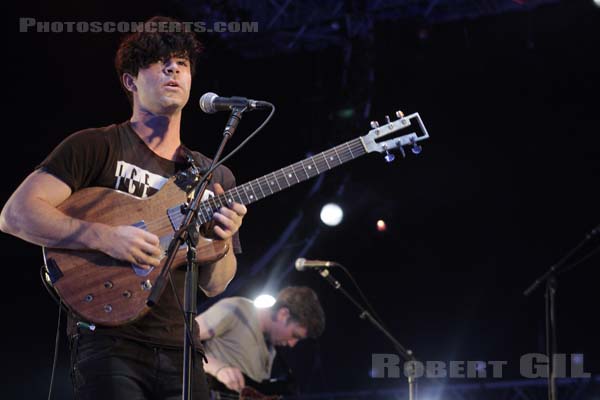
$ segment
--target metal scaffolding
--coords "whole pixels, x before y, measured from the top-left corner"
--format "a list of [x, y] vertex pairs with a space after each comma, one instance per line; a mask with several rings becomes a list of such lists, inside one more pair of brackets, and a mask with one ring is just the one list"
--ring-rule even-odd
[[349, 39], [369, 36], [375, 22], [382, 23], [414, 22], [422, 24], [429, 24], [475, 18], [503, 13], [529, 11], [545, 4], [558, 3], [558, 0], [367, 0], [272, 0], [265, 1], [247, 0], [237, 0], [200, 2], [189, 0], [181, 0], [187, 10], [193, 17], [211, 24], [218, 21], [256, 22], [259, 30], [251, 35], [241, 35], [235, 32], [223, 32], [216, 34], [247, 57], [258, 57], [301, 50], [313, 50], [329, 46], [344, 45]]

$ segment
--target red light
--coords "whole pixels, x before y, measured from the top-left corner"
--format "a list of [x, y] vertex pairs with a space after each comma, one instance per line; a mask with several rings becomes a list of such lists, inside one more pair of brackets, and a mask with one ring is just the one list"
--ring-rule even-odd
[[381, 220], [378, 220], [376, 224], [377, 228], [377, 230], [381, 232], [386, 231], [387, 227], [385, 221]]

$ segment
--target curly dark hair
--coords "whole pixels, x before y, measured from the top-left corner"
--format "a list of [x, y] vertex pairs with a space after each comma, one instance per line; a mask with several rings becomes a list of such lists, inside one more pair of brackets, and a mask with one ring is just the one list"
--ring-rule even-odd
[[318, 298], [316, 294], [311, 288], [303, 286], [291, 286], [285, 288], [279, 292], [275, 303], [272, 308], [272, 316], [276, 315], [277, 311], [282, 308], [286, 308], [289, 310], [291, 319], [307, 329], [307, 336], [311, 338], [317, 338], [322, 334], [325, 328], [325, 314], [321, 306]]
[[125, 72], [137, 77], [139, 69], [147, 68], [152, 63], [172, 57], [187, 58], [190, 62], [190, 69], [193, 76], [195, 72], [196, 57], [203, 51], [202, 45], [186, 25], [172, 18], [160, 16], [155, 16], [144, 23], [145, 30], [129, 34], [120, 43], [115, 59], [115, 68], [122, 87], [132, 104], [132, 93], [123, 86], [122, 76]]

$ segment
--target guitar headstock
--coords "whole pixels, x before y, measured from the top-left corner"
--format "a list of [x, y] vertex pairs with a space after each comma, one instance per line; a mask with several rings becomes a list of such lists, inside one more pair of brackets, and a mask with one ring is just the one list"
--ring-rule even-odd
[[397, 120], [393, 121], [386, 115], [386, 124], [381, 126], [375, 121], [371, 122], [371, 129], [366, 135], [361, 137], [364, 145], [367, 152], [375, 152], [385, 153], [385, 159], [389, 162], [393, 161], [395, 157], [390, 151], [394, 149], [398, 149], [404, 158], [405, 154], [404, 146], [410, 146], [413, 153], [418, 155], [421, 151], [421, 146], [417, 143], [430, 137], [418, 113], [414, 113], [406, 116], [400, 111], [396, 111]]

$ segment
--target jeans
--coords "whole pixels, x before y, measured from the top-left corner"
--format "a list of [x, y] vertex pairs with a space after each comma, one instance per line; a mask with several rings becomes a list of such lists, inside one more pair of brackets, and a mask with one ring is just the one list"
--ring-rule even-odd
[[[118, 337], [96, 334], [75, 335], [71, 340], [71, 373], [76, 399], [81, 400], [109, 399], [114, 400], [170, 400], [181, 399], [183, 376], [183, 350], [159, 347]], [[192, 376], [193, 386], [193, 400], [209, 400], [206, 378], [203, 370], [201, 354], [195, 353]]]

